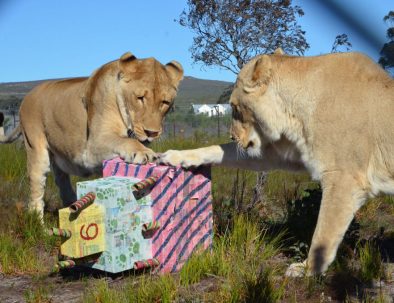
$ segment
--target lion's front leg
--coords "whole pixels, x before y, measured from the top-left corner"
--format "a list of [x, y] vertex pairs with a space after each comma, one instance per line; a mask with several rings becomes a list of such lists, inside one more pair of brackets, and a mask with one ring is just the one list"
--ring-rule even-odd
[[126, 162], [138, 164], [144, 164], [149, 162], [153, 162], [157, 157], [156, 153], [151, 149], [146, 147], [136, 139], [117, 137], [119, 138], [111, 138], [107, 140], [104, 138], [100, 139], [100, 144], [90, 144], [90, 152], [95, 155], [95, 157], [99, 163], [105, 159], [109, 159], [118, 156], [124, 159]]
[[116, 147], [115, 147], [119, 156], [127, 162], [137, 164], [144, 164], [155, 161], [157, 157], [156, 153], [151, 149], [146, 147], [141, 143], [137, 140], [133, 139], [127, 139], [122, 140], [122, 144]]
[[144, 164], [155, 161], [157, 157], [156, 153], [151, 149], [145, 147], [140, 149], [139, 148], [134, 151], [130, 153], [126, 152], [124, 153], [120, 152], [120, 157], [124, 159], [127, 162], [137, 164]]
[[169, 150], [159, 156], [159, 162], [164, 164], [176, 166], [179, 165], [186, 168], [193, 167], [197, 167], [203, 165], [217, 165], [234, 168], [241, 168], [259, 171], [263, 169], [262, 159], [248, 157], [247, 154], [239, 150], [236, 143], [232, 142], [226, 144], [216, 145], [190, 150]]
[[306, 262], [292, 264], [287, 270], [286, 275], [291, 276], [303, 276], [305, 273], [309, 275], [324, 273], [335, 257], [337, 252], [338, 247], [342, 240], [346, 231], [352, 220], [356, 211], [359, 209], [365, 200], [366, 194], [361, 185], [356, 182], [355, 178], [351, 175], [345, 175], [341, 172], [332, 172], [325, 175], [322, 181], [323, 191], [323, 195], [317, 223]]
[[189, 150], [169, 150], [159, 156], [159, 161], [164, 164], [175, 166], [181, 166], [186, 168], [196, 166], [218, 164], [223, 163], [224, 151], [221, 146], [217, 145], [212, 146]]
[[226, 167], [246, 169], [256, 171], [268, 171], [274, 169], [286, 169], [296, 171], [304, 170], [303, 164], [299, 161], [292, 161], [285, 159], [278, 153], [276, 148], [271, 144], [267, 145], [262, 152], [262, 156], [257, 158], [248, 156], [247, 153], [241, 150], [237, 147], [237, 143], [233, 142], [219, 145], [214, 145], [207, 147], [190, 150], [169, 150], [159, 156], [159, 161], [164, 164], [176, 166], [179, 165], [186, 168], [195, 166], [195, 167], [203, 165], [217, 165]]

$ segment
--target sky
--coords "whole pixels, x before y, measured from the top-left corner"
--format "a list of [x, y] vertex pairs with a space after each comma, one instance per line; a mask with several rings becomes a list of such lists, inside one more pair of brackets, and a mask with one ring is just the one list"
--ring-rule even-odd
[[[192, 44], [193, 34], [189, 29], [182, 27], [175, 21], [186, 6], [186, 0], [70, 0], [65, 1], [43, 0], [0, 0], [0, 82], [10, 82], [83, 76], [88, 76], [97, 68], [107, 62], [118, 58], [127, 51], [131, 51], [137, 58], [154, 57], [164, 64], [172, 60], [177, 60], [184, 66], [185, 75], [198, 78], [228, 81], [235, 81], [236, 75], [218, 68], [209, 68], [192, 62], [189, 50]], [[336, 35], [346, 33], [353, 46], [352, 50], [364, 52], [375, 60], [379, 59], [379, 52], [386, 39], [385, 34], [387, 26], [382, 19], [390, 10], [394, 10], [394, 0], [293, 0], [294, 4], [301, 6], [306, 14], [297, 21], [306, 32], [306, 38], [311, 47], [305, 54], [309, 56], [330, 52]]]

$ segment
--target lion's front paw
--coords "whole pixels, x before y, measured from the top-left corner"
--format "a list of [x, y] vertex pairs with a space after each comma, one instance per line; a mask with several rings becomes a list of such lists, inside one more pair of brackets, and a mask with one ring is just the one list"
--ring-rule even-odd
[[292, 263], [287, 269], [285, 275], [288, 277], [304, 277], [306, 274], [306, 262], [302, 262], [304, 263]]
[[158, 159], [160, 163], [168, 165], [177, 166], [181, 166], [185, 168], [194, 167], [196, 167], [204, 164], [203, 159], [199, 156], [194, 154], [190, 151], [189, 151], [168, 150], [168, 151], [160, 155]]
[[144, 164], [155, 161], [157, 158], [157, 154], [153, 151], [150, 149], [145, 149], [145, 150], [133, 152], [126, 160], [128, 162], [136, 164]]

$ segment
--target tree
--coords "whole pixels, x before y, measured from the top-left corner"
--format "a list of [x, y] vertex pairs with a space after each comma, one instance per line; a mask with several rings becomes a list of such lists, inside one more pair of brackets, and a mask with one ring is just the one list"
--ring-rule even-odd
[[332, 46], [331, 53], [336, 53], [341, 51], [337, 49], [342, 46], [346, 48], [346, 51], [348, 51], [352, 48], [352, 44], [351, 44], [347, 35], [348, 34], [339, 34], [341, 35], [337, 35]]
[[180, 25], [191, 29], [195, 34], [192, 45], [190, 49], [193, 61], [208, 66], [217, 66], [237, 74], [244, 64], [256, 55], [274, 52], [276, 48], [281, 47], [286, 53], [302, 55], [309, 46], [305, 38], [305, 33], [297, 23], [297, 17], [305, 14], [299, 6], [293, 6], [289, 0], [187, 0], [188, 8], [181, 13], [179, 20]]
[[383, 68], [384, 68], [388, 71], [394, 74], [394, 11], [390, 11], [383, 19], [388, 25], [389, 27], [387, 30], [386, 35], [388, 39], [388, 42], [384, 44], [382, 48], [380, 53], [381, 57], [380, 56], [379, 62]]
[[219, 97], [217, 101], [217, 104], [228, 104], [229, 102], [230, 97], [233, 90], [234, 86], [232, 83], [231, 85], [225, 88], [222, 93]]
[[[217, 66], [237, 74], [243, 66], [247, 62], [256, 55], [272, 53], [280, 46], [287, 54], [303, 55], [305, 51], [309, 46], [305, 38], [305, 33], [297, 23], [297, 18], [305, 14], [299, 6], [292, 6], [291, 0], [187, 0], [188, 8], [181, 13], [179, 21], [180, 25], [191, 29], [195, 34], [192, 45], [190, 49], [193, 61], [208, 66]], [[246, 208], [253, 207], [256, 203], [264, 202], [264, 188], [267, 178], [267, 172], [258, 174], [254, 198]], [[217, 103], [224, 103], [225, 97], [227, 102], [232, 90], [232, 86], [223, 92]]]

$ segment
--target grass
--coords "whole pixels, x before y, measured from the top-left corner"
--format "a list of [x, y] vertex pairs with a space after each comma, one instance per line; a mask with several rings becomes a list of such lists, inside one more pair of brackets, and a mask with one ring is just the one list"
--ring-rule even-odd
[[[336, 264], [342, 263], [347, 265], [331, 267], [327, 278], [318, 282], [308, 279], [299, 281], [284, 279], [282, 274], [289, 263], [305, 259], [319, 209], [321, 194], [319, 186], [305, 174], [293, 174], [280, 171], [271, 172], [266, 181], [264, 199], [256, 204], [252, 204], [257, 176], [255, 172], [216, 167], [212, 168], [215, 234], [212, 250], [194, 254], [178, 274], [161, 276], [149, 275], [136, 276], [132, 275], [124, 277], [121, 283], [111, 283], [107, 280], [90, 279], [83, 298], [84, 302], [275, 302], [320, 302], [322, 291], [326, 297], [332, 294], [344, 302], [348, 295], [350, 303], [356, 297], [371, 301], [377, 297], [365, 293], [361, 281], [365, 284], [374, 279], [384, 278], [382, 267], [382, 254], [370, 243], [357, 246], [361, 239], [367, 239], [382, 235], [394, 235], [393, 223], [394, 203], [391, 197], [380, 197], [369, 201], [356, 215], [357, 224], [351, 227], [339, 252]], [[0, 145], [0, 206], [3, 210], [0, 214], [0, 273], [8, 275], [23, 274], [48, 276], [58, 250], [58, 242], [46, 235], [35, 214], [26, 213], [25, 208], [29, 193], [26, 169], [26, 156], [22, 144]], [[158, 152], [170, 149], [189, 149], [227, 141], [225, 137], [218, 139], [197, 131], [192, 138], [160, 140], [151, 147]], [[41, 286], [26, 291], [25, 300], [29, 302], [50, 302], [52, 289], [42, 282]], [[46, 203], [52, 211], [60, 207], [60, 199], [51, 175], [49, 174], [45, 196]], [[57, 220], [55, 212], [46, 212], [47, 227], [55, 225]], [[346, 271], [345, 281], [338, 279]], [[74, 183], [81, 179], [73, 178]]]
[[382, 260], [381, 255], [377, 247], [373, 245], [373, 243], [367, 241], [366, 243], [362, 245], [360, 244], [358, 249], [360, 264], [359, 273], [359, 277], [363, 283], [371, 283], [375, 280], [379, 280], [384, 277], [384, 272]]
[[[240, 216], [235, 219], [232, 227], [224, 236], [215, 238], [214, 245], [211, 251], [199, 252], [193, 255], [184, 266], [178, 275], [165, 275], [158, 277], [146, 275], [119, 287], [112, 288], [107, 281], [100, 281], [93, 290], [86, 294], [83, 302], [172, 302], [182, 294], [186, 297], [194, 297], [195, 302], [233, 302], [276, 302], [282, 297], [284, 290], [284, 283], [274, 283], [275, 267], [267, 266], [267, 261], [278, 253], [280, 238], [269, 239], [256, 223], [252, 222], [244, 216]], [[196, 295], [190, 288], [194, 285], [201, 283], [204, 279], [213, 277], [215, 281], [214, 291]]]
[[51, 253], [56, 246], [56, 239], [47, 235], [43, 227], [37, 214], [26, 212], [22, 208], [16, 209], [14, 215], [9, 218], [8, 231], [0, 230], [0, 271], [6, 274], [25, 273], [43, 273], [49, 271], [48, 263]]
[[39, 286], [38, 288], [26, 290], [24, 294], [25, 301], [28, 303], [49, 303], [53, 302], [49, 294], [50, 290], [48, 287], [43, 286]]
[[161, 277], [155, 277], [147, 275], [148, 276], [143, 276], [136, 281], [132, 281], [131, 283], [127, 283], [119, 287], [111, 287], [106, 279], [99, 281], [93, 289], [87, 292], [82, 301], [86, 303], [94, 303], [101, 302], [99, 303], [128, 302], [159, 302], [168, 303], [173, 302], [177, 295], [177, 283], [175, 278], [169, 275], [159, 276]]

